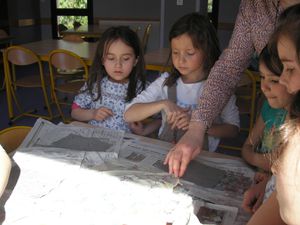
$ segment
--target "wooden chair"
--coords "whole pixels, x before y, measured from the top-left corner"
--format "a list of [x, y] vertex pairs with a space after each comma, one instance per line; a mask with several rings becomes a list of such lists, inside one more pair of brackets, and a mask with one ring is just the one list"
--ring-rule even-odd
[[256, 80], [253, 73], [250, 70], [246, 69], [242, 76], [235, 93], [237, 97], [237, 103], [241, 115], [245, 115], [245, 114], [249, 116], [249, 121], [248, 126], [244, 127], [241, 127], [241, 131], [242, 130], [250, 132], [253, 127], [255, 121], [256, 113], [256, 103], [257, 89]]
[[[256, 116], [256, 108], [257, 92], [257, 88], [256, 79], [254, 75], [250, 70], [246, 69], [242, 75], [241, 79], [235, 92], [235, 94], [237, 98], [237, 105], [239, 109], [239, 112], [241, 117], [245, 117], [246, 116], [245, 120], [248, 120], [244, 127], [242, 123], [240, 129], [242, 131], [247, 131], [247, 135], [252, 129], [253, 128]], [[240, 150], [242, 149], [242, 145], [240, 146], [224, 144], [223, 143], [218, 146], [224, 149], [235, 150]], [[243, 118], [241, 121], [244, 122]]]
[[10, 127], [0, 131], [0, 143], [7, 153], [9, 154], [15, 151], [20, 145], [31, 129], [31, 127], [27, 126], [16, 126], [14, 127]]
[[[12, 43], [11, 40], [3, 44], [1, 44], [0, 53], [0, 64], [3, 64], [3, 58], [2, 51], [4, 51], [4, 49], [10, 46], [11, 46]], [[1, 29], [0, 30], [0, 39], [1, 39], [9, 37], [9, 36], [5, 30]], [[5, 79], [3, 79], [3, 83], [1, 89], [2, 90], [4, 89], [5, 85]]]
[[[44, 75], [42, 63], [39, 58], [34, 52], [29, 49], [19, 46], [12, 46], [7, 48], [4, 52], [4, 60], [5, 80], [7, 83], [7, 92], [10, 92], [18, 110], [21, 113], [17, 116], [9, 119], [11, 123], [18, 118], [24, 116], [36, 117], [40, 117], [51, 120], [53, 117], [47, 93], [47, 88], [50, 83], [48, 77]], [[34, 89], [38, 88], [42, 90], [45, 106], [48, 112], [48, 115], [43, 115], [34, 113], [30, 110], [25, 112], [23, 109], [17, 96], [18, 87], [29, 88]], [[17, 75], [16, 67], [24, 67], [32, 65], [34, 70], [31, 75], [25, 76], [19, 76], [21, 75], [20, 71]], [[10, 103], [11, 107], [13, 105], [11, 101]], [[13, 109], [10, 110], [13, 111]]]
[[152, 24], [148, 24], [145, 29], [142, 40], [142, 47], [144, 51], [145, 53], [147, 49], [147, 46], [149, 38], [152, 28]]
[[[54, 50], [49, 53], [49, 65], [51, 85], [52, 94], [60, 115], [64, 122], [70, 122], [65, 117], [63, 112], [61, 106], [71, 106], [71, 102], [70, 102], [65, 98], [60, 97], [64, 95], [68, 97], [73, 96], [78, 93], [79, 89], [81, 88], [88, 77], [88, 68], [85, 62], [76, 54], [70, 51], [59, 49], [57, 50]], [[81, 71], [81, 77], [79, 77], [78, 71]], [[74, 73], [70, 73], [70, 71], [74, 71]], [[65, 73], [62, 71], [68, 71]]]

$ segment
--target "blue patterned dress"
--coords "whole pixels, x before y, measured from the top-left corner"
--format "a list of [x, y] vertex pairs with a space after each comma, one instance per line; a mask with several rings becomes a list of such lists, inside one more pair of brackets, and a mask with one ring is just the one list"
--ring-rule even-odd
[[[97, 101], [93, 101], [97, 95], [98, 91], [96, 85], [94, 87], [92, 92], [93, 96], [90, 95], [87, 91], [79, 93], [75, 98], [73, 103], [83, 109], [97, 109], [101, 107], [105, 107], [111, 109], [114, 115], [102, 121], [91, 120], [88, 123], [95, 126], [99, 126], [113, 129], [118, 130], [122, 130], [127, 132], [131, 132], [130, 131], [128, 124], [124, 121], [123, 117], [125, 106], [125, 99], [127, 95], [128, 83], [116, 83], [109, 80], [108, 77], [104, 77], [101, 81], [101, 97]], [[81, 89], [81, 91], [86, 90], [87, 84], [85, 84]]]

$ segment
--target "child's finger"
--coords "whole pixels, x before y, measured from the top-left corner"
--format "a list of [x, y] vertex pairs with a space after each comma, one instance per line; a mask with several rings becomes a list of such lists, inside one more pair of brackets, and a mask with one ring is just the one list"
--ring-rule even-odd
[[176, 125], [178, 129], [182, 129], [188, 126], [188, 121], [184, 119], [182, 119], [178, 121]]
[[252, 209], [253, 211], [253, 213], [259, 208], [263, 201], [263, 195], [260, 195], [257, 199], [257, 200], [254, 205]]
[[106, 113], [107, 114], [112, 116], [113, 114], [112, 110], [108, 108], [104, 107], [103, 108], [102, 106], [101, 111]]

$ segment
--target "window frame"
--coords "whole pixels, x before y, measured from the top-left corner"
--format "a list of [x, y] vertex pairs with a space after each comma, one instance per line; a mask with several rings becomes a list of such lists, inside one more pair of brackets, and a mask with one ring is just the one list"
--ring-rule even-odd
[[219, 6], [219, 0], [213, 0], [212, 5], [212, 12], [208, 13], [208, 16], [212, 22], [212, 23], [217, 30], [218, 28], [218, 22]]
[[57, 17], [60, 16], [87, 16], [88, 18], [88, 24], [93, 24], [93, 0], [87, 0], [87, 7], [86, 9], [72, 8], [57, 8], [57, 0], [51, 0], [51, 16], [52, 32], [52, 36], [55, 40], [56, 39], [58, 38], [57, 26], [58, 27], [57, 21]]

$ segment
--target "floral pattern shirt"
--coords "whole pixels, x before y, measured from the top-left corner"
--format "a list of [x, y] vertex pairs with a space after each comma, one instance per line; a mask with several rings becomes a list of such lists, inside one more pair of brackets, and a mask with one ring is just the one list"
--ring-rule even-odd
[[81, 108], [86, 109], [97, 109], [101, 107], [105, 107], [111, 109], [114, 115], [102, 121], [98, 121], [94, 120], [89, 121], [89, 124], [96, 126], [100, 126], [117, 130], [122, 130], [127, 132], [131, 132], [130, 131], [128, 124], [124, 121], [123, 117], [125, 106], [125, 98], [127, 95], [128, 83], [116, 83], [111, 81], [105, 76], [101, 81], [101, 97], [97, 101], [93, 101], [97, 95], [98, 91], [95, 84], [92, 94], [93, 93], [92, 97], [88, 92], [82, 90], [86, 90], [87, 84], [82, 87], [80, 92], [75, 98], [73, 103]]

